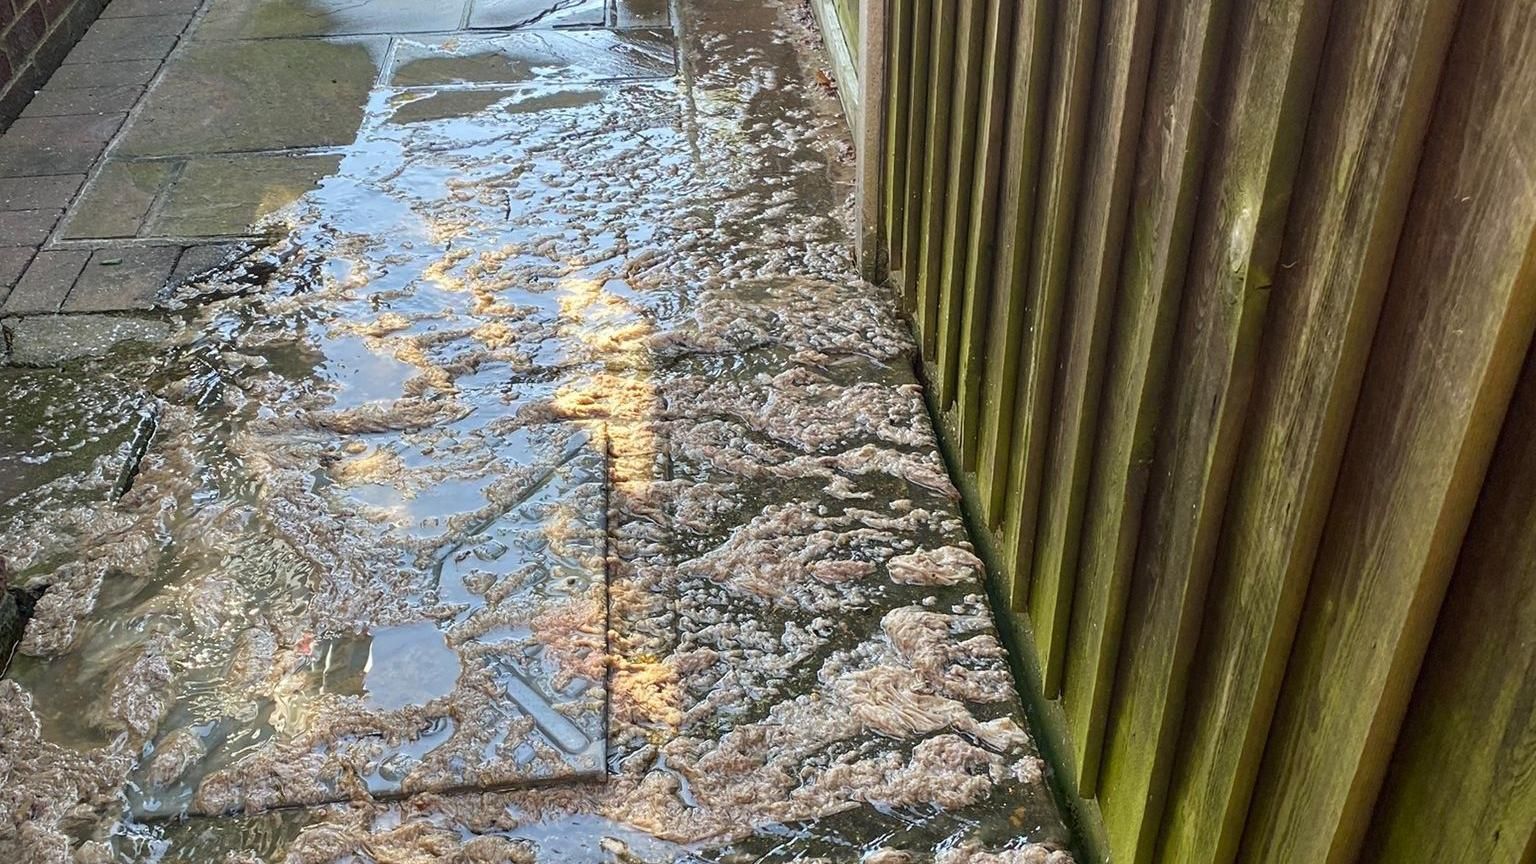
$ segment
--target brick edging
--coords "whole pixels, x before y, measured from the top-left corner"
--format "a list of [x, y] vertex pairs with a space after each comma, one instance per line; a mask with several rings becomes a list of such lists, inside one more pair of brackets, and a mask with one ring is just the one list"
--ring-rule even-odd
[[38, 89], [42, 87], [105, 7], [107, 0], [0, 0], [0, 132], [4, 131], [20, 114]]

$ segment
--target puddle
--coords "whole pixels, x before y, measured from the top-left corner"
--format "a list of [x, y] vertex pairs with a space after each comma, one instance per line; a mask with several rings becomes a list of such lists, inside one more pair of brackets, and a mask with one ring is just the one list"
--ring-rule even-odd
[[423, 623], [385, 628], [367, 637], [368, 651], [364, 672], [363, 689], [368, 707], [392, 710], [414, 705], [421, 706], [452, 693], [459, 679], [462, 669], [458, 655], [447, 643], [442, 632], [433, 623]]
[[632, 30], [589, 30], [585, 31], [521, 31], [495, 37], [460, 35], [432, 41], [401, 40], [389, 82], [402, 87], [458, 84], [504, 84], [530, 82], [580, 82], [669, 78], [675, 69], [670, 31]]
[[[1041, 861], [1068, 840], [1040, 773], [922, 402], [893, 298], [855, 278], [844, 217], [852, 180], [836, 98], [817, 89], [802, 55], [814, 42], [788, 10], [767, 30], [742, 29], [719, 0], [678, 3], [678, 33], [543, 30], [532, 36], [401, 40], [392, 83], [369, 92], [360, 130], [333, 173], [281, 215], [280, 239], [240, 265], [180, 290], [176, 336], [125, 365], [90, 360], [78, 380], [105, 390], [48, 389], [63, 411], [154, 404], [150, 440], [114, 424], [107, 452], [142, 450], [126, 491], [78, 501], [40, 494], [0, 531], [23, 573], [50, 586], [0, 694], [0, 743], [26, 780], [8, 791], [26, 820], [0, 815], [0, 850], [71, 849], [81, 861], [532, 861], [537, 862], [854, 860], [871, 853], [948, 863]], [[568, 39], [587, 47], [570, 68], [545, 59], [538, 46]], [[90, 462], [72, 461], [68, 477], [108, 477]]]

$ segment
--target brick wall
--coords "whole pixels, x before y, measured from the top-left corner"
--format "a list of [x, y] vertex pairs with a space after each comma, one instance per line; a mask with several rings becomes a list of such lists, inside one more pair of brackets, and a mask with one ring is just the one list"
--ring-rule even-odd
[[9, 126], [31, 98], [33, 93], [44, 84], [105, 5], [106, 0], [0, 0], [0, 131]]

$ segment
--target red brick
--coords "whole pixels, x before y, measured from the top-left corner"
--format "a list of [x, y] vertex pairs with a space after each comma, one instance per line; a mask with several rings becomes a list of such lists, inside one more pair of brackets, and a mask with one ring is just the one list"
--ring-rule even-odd
[[68, 13], [72, 6], [77, 5], [78, 0], [36, 0], [43, 10], [50, 25], [55, 25]]
[[40, 5], [32, 5], [21, 13], [18, 19], [4, 35], [2, 48], [8, 56], [19, 59], [29, 56], [41, 41], [47, 29], [45, 16]]

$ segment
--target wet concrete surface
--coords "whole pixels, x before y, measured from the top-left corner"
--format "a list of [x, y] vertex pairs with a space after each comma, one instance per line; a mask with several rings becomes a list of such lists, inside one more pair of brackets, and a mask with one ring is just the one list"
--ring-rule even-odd
[[[856, 278], [846, 221], [853, 165], [835, 97], [815, 85], [819, 50], [800, 7], [687, 0], [669, 10], [670, 30], [540, 30], [540, 45], [588, 33], [554, 58], [507, 63], [506, 35], [391, 39], [390, 67], [407, 41], [502, 63], [479, 78], [456, 71], [373, 83], [318, 185], [251, 233], [270, 239], [159, 296], [157, 309], [95, 334], [92, 349], [0, 377], [26, 411], [0, 429], [0, 446], [23, 471], [0, 521], [0, 539], [18, 583], [47, 588], [0, 687], [0, 848], [16, 861], [295, 862], [709, 861], [1064, 862], [1067, 837], [1031, 743], [912, 368], [912, 347], [891, 295]], [[291, 4], [272, 4], [266, 41], [292, 36]]]

